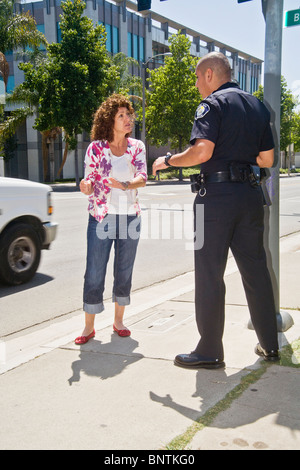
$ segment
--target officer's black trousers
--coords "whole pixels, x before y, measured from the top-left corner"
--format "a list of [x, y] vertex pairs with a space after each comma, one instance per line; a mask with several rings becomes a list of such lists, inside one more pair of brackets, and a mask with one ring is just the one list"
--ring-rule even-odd
[[[196, 236], [195, 247], [195, 292], [196, 320], [201, 339], [194, 351], [207, 358], [223, 360], [224, 353], [222, 341], [224, 326], [225, 292], [224, 275], [228, 254], [230, 248], [235, 259], [241, 275], [247, 299], [252, 322], [261, 346], [267, 350], [278, 350], [276, 315], [272, 284], [266, 261], [266, 256], [263, 243], [264, 221], [264, 214], [262, 193], [259, 187], [254, 188], [247, 182], [241, 183], [223, 182], [206, 184], [207, 193], [204, 197], [196, 196], [194, 207], [195, 232]], [[202, 229], [204, 237], [204, 243], [202, 249], [197, 249], [197, 237]], [[196, 208], [200, 204], [204, 204], [204, 221], [202, 215], [202, 211]]]

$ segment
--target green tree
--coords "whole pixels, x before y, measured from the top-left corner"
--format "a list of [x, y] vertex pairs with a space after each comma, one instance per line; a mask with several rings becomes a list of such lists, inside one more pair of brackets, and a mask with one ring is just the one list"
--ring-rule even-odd
[[[169, 40], [172, 57], [165, 57], [165, 65], [151, 71], [149, 80], [150, 82], [150, 89], [146, 97], [146, 121], [147, 137], [151, 143], [158, 146], [167, 144], [169, 140], [171, 148], [178, 148], [180, 152], [189, 142], [190, 135], [196, 109], [200, 101], [199, 93], [195, 86], [195, 69], [198, 59], [190, 55], [191, 42], [186, 36], [180, 33], [171, 36]], [[180, 179], [182, 174], [180, 168]]]
[[[0, 149], [2, 145], [4, 158], [6, 161], [13, 156], [12, 151], [7, 151], [12, 147], [12, 143], [14, 140], [14, 136], [19, 126], [23, 124], [29, 116], [33, 116], [38, 111], [39, 96], [36, 90], [32, 91], [21, 84], [14, 89], [12, 93], [6, 97], [7, 104], [13, 104], [14, 108], [11, 112], [6, 114], [4, 119], [4, 112], [2, 122], [0, 117]], [[41, 131], [42, 136], [44, 179], [45, 181], [48, 171], [48, 147], [46, 143], [48, 139], [49, 131]], [[51, 132], [52, 139], [54, 137], [53, 131]], [[56, 127], [56, 133], [58, 130]]]
[[[4, 54], [10, 50], [15, 51], [21, 49], [23, 53], [29, 46], [31, 50], [27, 49], [26, 53], [31, 59], [39, 54], [39, 49], [41, 45], [46, 46], [47, 42], [45, 37], [37, 28], [35, 19], [28, 13], [21, 12], [16, 13], [14, 8], [15, 4], [15, 0], [0, 0], [0, 75], [5, 85], [6, 90], [9, 73], [9, 66]], [[14, 112], [13, 116], [6, 117], [4, 111], [4, 106], [0, 104], [0, 153], [6, 157], [5, 146], [5, 142], [10, 139], [15, 130], [31, 111], [28, 106]]]
[[117, 79], [114, 85], [114, 92], [122, 94], [130, 95], [134, 97], [138, 97], [141, 101], [142, 91], [142, 82], [141, 78], [135, 75], [130, 72], [130, 68], [134, 67], [139, 68], [139, 63], [135, 59], [131, 57], [127, 57], [124, 53], [120, 52], [111, 57], [112, 62], [116, 68], [118, 75]]
[[293, 115], [292, 127], [291, 132], [291, 140], [293, 144], [294, 142], [294, 150], [295, 152], [299, 152], [300, 150], [300, 112], [295, 112]]
[[[295, 117], [294, 109], [297, 105], [297, 101], [292, 94], [292, 93], [287, 87], [287, 83], [283, 76], [281, 78], [281, 95], [280, 118], [280, 150], [286, 152], [288, 146], [292, 143], [296, 133], [295, 131], [297, 127], [296, 122], [294, 122], [294, 115]], [[264, 94], [264, 90], [262, 85], [260, 85], [258, 90], [253, 94], [263, 102]], [[298, 127], [298, 134], [300, 130]]]
[[27, 12], [15, 13], [14, 8], [16, 3], [15, 0], [1, 0], [0, 5], [0, 51], [4, 54], [10, 50], [15, 50], [18, 48], [25, 48], [28, 46], [32, 48], [39, 48], [41, 44], [46, 45], [47, 42], [44, 35], [37, 30], [35, 19]]
[[297, 103], [291, 91], [287, 87], [287, 83], [285, 79], [281, 76], [281, 113], [280, 117], [281, 129], [280, 135], [281, 143], [281, 150], [286, 150], [291, 143], [292, 132], [294, 113], [294, 109]]
[[[117, 72], [112, 66], [105, 47], [106, 37], [105, 29], [102, 25], [94, 26], [92, 20], [82, 14], [86, 4], [81, 0], [67, 0], [60, 5], [63, 11], [60, 24], [62, 38], [60, 43], [48, 45], [47, 50], [47, 60], [36, 68], [29, 64], [19, 65], [25, 74], [25, 79], [21, 87], [22, 93], [34, 93], [37, 98], [37, 115], [34, 127], [42, 132], [49, 131], [49, 139], [54, 138], [53, 129], [60, 128], [64, 130], [67, 150], [75, 150], [75, 161], [76, 181], [79, 185], [79, 179], [77, 145], [77, 135], [85, 131], [90, 131], [94, 112], [110, 91]], [[67, 152], [65, 152], [64, 162], [66, 158]]]
[[127, 57], [124, 53], [120, 52], [115, 54], [111, 59], [117, 73], [116, 79], [113, 88], [113, 92], [122, 94], [127, 95], [132, 102], [138, 119], [141, 114], [142, 98], [142, 79], [138, 76], [130, 72], [133, 69], [137, 70], [140, 66], [139, 63], [135, 59], [131, 57]]
[[45, 37], [37, 28], [35, 19], [27, 12], [22, 12], [16, 13], [14, 7], [16, 3], [15, 0], [1, 0], [0, 5], [0, 76], [2, 76], [6, 88], [9, 69], [9, 67], [5, 57], [5, 53], [10, 50], [16, 51], [18, 49], [22, 49], [24, 53], [26, 47], [31, 47], [36, 52], [42, 44], [46, 46], [47, 42]]

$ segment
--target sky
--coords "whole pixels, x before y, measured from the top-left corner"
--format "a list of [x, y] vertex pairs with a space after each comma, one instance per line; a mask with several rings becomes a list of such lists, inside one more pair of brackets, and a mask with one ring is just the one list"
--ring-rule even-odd
[[[258, 58], [264, 60], [265, 28], [265, 23], [260, 0], [253, 0], [238, 4], [236, 0], [152, 0], [152, 10], [158, 13], [199, 32], [210, 37]], [[299, 58], [300, 32], [300, 25], [289, 27], [284, 27], [282, 31], [282, 55], [281, 74], [286, 79], [288, 88], [296, 96], [300, 96], [300, 62]], [[283, 11], [300, 9], [300, 0], [283, 0]]]

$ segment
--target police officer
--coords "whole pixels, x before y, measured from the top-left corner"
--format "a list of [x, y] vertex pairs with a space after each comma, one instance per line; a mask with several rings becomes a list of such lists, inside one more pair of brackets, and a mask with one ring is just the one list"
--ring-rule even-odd
[[[259, 341], [254, 351], [267, 361], [279, 360], [276, 315], [272, 284], [267, 265], [263, 241], [264, 221], [263, 194], [255, 176], [256, 169], [272, 166], [274, 159], [274, 143], [270, 126], [270, 115], [265, 106], [256, 98], [240, 89], [238, 85], [232, 82], [230, 64], [226, 56], [218, 52], [212, 52], [201, 58], [196, 67], [196, 85], [203, 99], [196, 112], [191, 138], [191, 146], [181, 153], [165, 157], [160, 157], [153, 163], [153, 173], [171, 166], [188, 167], [201, 164], [201, 175], [198, 180], [199, 191], [195, 199], [194, 208], [195, 231], [200, 223], [204, 223], [204, 243], [202, 249], [194, 249], [195, 259], [195, 297], [196, 319], [200, 340], [194, 351], [189, 354], [178, 354], [175, 359], [175, 365], [191, 368], [221, 368], [225, 366], [222, 340], [224, 327], [225, 293], [224, 274], [229, 248], [234, 256], [242, 278], [252, 322]], [[204, 222], [197, 220], [197, 207], [200, 203], [204, 205]]]

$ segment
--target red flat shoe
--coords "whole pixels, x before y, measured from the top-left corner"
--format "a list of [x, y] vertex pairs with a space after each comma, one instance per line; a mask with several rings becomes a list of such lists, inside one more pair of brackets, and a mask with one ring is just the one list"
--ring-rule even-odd
[[118, 330], [115, 326], [114, 324], [113, 326], [113, 330], [121, 337], [127, 337], [131, 335], [130, 329], [129, 331], [126, 327], [126, 329]]
[[95, 337], [95, 328], [92, 333], [90, 335], [86, 336], [80, 336], [75, 339], [75, 344], [79, 345], [86, 344], [91, 338]]

